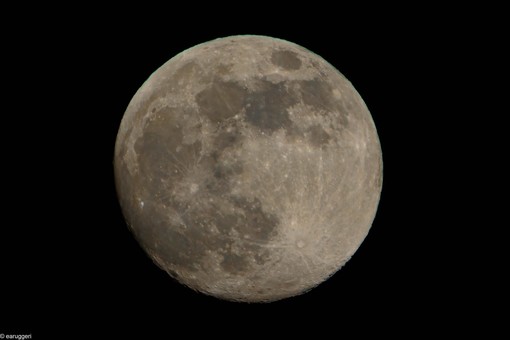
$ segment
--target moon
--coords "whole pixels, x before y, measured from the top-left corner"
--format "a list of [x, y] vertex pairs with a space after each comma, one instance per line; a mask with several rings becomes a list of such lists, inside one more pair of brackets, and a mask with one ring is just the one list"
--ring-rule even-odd
[[225, 300], [249, 302], [269, 302], [299, 295], [318, 285], [339, 270], [354, 254], [368, 233], [376, 213], [382, 186], [382, 153], [375, 125], [365, 103], [349, 81], [321, 57], [294, 43], [266, 36], [233, 36], [203, 43], [178, 54], [154, 72], [133, 97], [123, 117], [117, 136], [114, 159], [115, 180], [120, 205], [128, 225], [141, 246], [156, 264], [181, 283], [197, 291]]

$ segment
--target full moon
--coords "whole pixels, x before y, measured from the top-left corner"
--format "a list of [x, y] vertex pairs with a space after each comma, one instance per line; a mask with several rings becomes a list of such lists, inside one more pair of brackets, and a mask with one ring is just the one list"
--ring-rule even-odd
[[116, 141], [114, 164], [117, 193], [126, 222], [143, 249], [156, 264], [181, 283], [195, 290], [225, 300], [252, 302], [269, 302], [301, 294], [318, 285], [339, 270], [357, 250], [369, 231], [376, 213], [382, 186], [382, 155], [378, 135], [371, 115], [362, 99], [349, 81], [324, 59], [300, 46], [283, 40], [261, 36], [233, 36], [204, 43], [184, 51], [171, 59], [152, 74], [133, 97], [122, 119]]

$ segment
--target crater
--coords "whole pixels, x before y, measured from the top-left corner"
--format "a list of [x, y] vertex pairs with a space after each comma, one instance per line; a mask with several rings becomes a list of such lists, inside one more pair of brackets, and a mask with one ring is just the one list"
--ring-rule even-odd
[[273, 52], [271, 58], [271, 62], [275, 65], [287, 70], [297, 70], [301, 67], [302, 63], [297, 54], [291, 51], [285, 50], [281, 50]]

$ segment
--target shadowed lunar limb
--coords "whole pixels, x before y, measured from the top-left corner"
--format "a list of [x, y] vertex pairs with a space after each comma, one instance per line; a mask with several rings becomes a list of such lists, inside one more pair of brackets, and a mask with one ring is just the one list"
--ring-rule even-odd
[[268, 302], [300, 294], [316, 286], [340, 269], [356, 251], [368, 232], [376, 213], [382, 185], [382, 155], [376, 129], [368, 109], [350, 82], [322, 58], [299, 46], [283, 40], [259, 36], [236, 36], [211, 41], [189, 49], [169, 60], [148, 79], [134, 96], [125, 113], [118, 132], [114, 159], [116, 184], [119, 200], [126, 220], [136, 238], [154, 262], [181, 283], [206, 294], [228, 300], [252, 302]]

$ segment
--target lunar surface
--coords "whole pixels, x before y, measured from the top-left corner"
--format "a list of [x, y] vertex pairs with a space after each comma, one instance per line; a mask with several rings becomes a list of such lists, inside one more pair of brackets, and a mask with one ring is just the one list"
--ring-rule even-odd
[[200, 44], [177, 55], [153, 73], [133, 97], [122, 120], [116, 142], [114, 163], [117, 192], [126, 221], [138, 241], [154, 262], [181, 283], [197, 291], [223, 299], [250, 302], [269, 302], [301, 294], [321, 283], [342, 267], [356, 251], [369, 231], [376, 213], [382, 185], [382, 158], [379, 140], [373, 120], [365, 104], [350, 82], [325, 60], [302, 47], [286, 41], [263, 36], [234, 36]]

